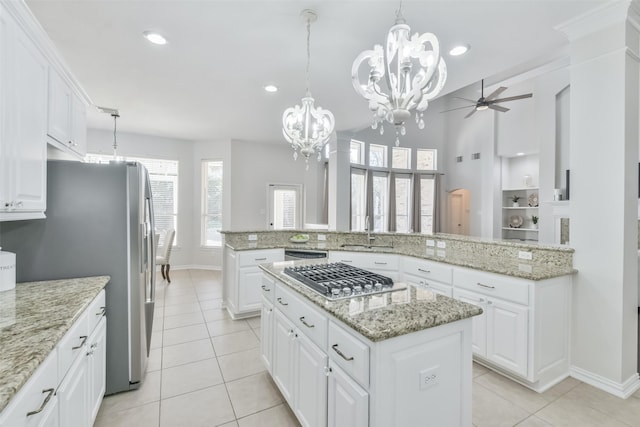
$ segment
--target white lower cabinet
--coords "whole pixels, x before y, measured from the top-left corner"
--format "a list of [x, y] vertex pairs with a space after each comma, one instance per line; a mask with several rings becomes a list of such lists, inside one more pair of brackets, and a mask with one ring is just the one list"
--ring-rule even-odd
[[[273, 357], [272, 374], [274, 381], [279, 387], [281, 392], [291, 407], [294, 406], [294, 344], [293, 338], [294, 332], [294, 326], [280, 311], [276, 310], [274, 318], [273, 345]], [[266, 332], [261, 332], [263, 337]]]
[[89, 406], [88, 395], [88, 386], [89, 378], [88, 365], [84, 354], [77, 358], [67, 373], [57, 391], [59, 403], [60, 422], [61, 426], [88, 426], [88, 410]]
[[263, 304], [261, 316], [261, 331], [265, 331], [262, 335], [260, 343], [261, 351], [261, 358], [268, 372], [272, 374], [273, 366], [272, 368], [273, 352], [273, 333], [274, 313], [273, 304], [265, 298], [263, 298]]
[[328, 359], [327, 355], [302, 333], [295, 332], [294, 337], [294, 386], [295, 394], [293, 410], [301, 424], [305, 426], [325, 426], [327, 422], [327, 365]]
[[332, 361], [330, 363], [330, 372], [328, 382], [328, 427], [342, 427], [365, 426], [369, 426], [369, 397], [368, 393], [344, 372], [344, 371]]
[[438, 294], [447, 296], [448, 297], [452, 297], [453, 290], [451, 285], [443, 284], [432, 280], [428, 280], [422, 277], [410, 274], [403, 274], [403, 280], [407, 283], [416, 286], [428, 289]]
[[93, 425], [101, 405], [106, 389], [106, 319], [104, 316], [96, 328], [89, 340], [90, 346], [87, 354], [89, 382], [88, 393], [89, 417], [89, 425]]

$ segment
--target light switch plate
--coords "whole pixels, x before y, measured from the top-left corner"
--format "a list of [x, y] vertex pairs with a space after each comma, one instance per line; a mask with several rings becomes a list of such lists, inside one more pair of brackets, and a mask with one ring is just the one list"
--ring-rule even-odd
[[248, 241], [257, 241], [257, 235], [255, 234], [249, 234], [248, 237]]
[[530, 251], [519, 251], [518, 254], [518, 258], [524, 260], [532, 260], [532, 252]]
[[419, 372], [420, 390], [425, 390], [430, 388], [439, 384], [439, 376], [440, 372], [439, 369], [439, 365], [429, 369], [423, 370]]
[[444, 241], [437, 241], [437, 247], [441, 249], [445, 249], [446, 247], [446, 242]]
[[426, 242], [426, 246], [429, 247], [435, 247], [435, 241], [431, 239], [427, 239]]
[[318, 234], [317, 236], [317, 240], [320, 241], [326, 241], [326, 235], [324, 234]]
[[438, 249], [436, 252], [437, 256], [440, 257], [445, 257], [446, 255], [446, 251], [441, 249]]

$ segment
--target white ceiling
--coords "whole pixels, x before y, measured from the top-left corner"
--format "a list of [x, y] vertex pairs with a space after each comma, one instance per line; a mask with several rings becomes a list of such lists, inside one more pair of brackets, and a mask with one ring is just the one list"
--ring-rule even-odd
[[[283, 109], [299, 103], [305, 89], [306, 31], [300, 12], [306, 8], [316, 9], [319, 19], [311, 27], [311, 90], [317, 104], [335, 113], [337, 131], [361, 128], [371, 122], [367, 102], [355, 93], [350, 78], [351, 63], [361, 51], [383, 43], [387, 31], [393, 23], [398, 1], [335, 1], [155, 0], [26, 0], [29, 6], [95, 104], [120, 109], [118, 129], [123, 131], [192, 140], [237, 139], [259, 141], [282, 141], [280, 128]], [[553, 27], [602, 4], [602, 0], [471, 0], [423, 1], [403, 2], [404, 15], [413, 32], [434, 32], [445, 50], [460, 42], [472, 44], [470, 52], [462, 57], [446, 57], [449, 76], [442, 95], [476, 82], [484, 77], [495, 76], [526, 62], [553, 56], [568, 43]], [[89, 127], [112, 129], [112, 118], [91, 109], [88, 116]], [[151, 45], [141, 36], [144, 30], [158, 30], [170, 41], [166, 46]], [[263, 86], [269, 82], [281, 87], [277, 94], [264, 93]]]

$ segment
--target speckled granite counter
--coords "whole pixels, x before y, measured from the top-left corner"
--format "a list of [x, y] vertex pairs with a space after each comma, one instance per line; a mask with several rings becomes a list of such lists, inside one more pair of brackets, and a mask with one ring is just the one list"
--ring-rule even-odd
[[0, 412], [4, 409], [11, 399], [30, 377], [56, 346], [60, 340], [77, 319], [110, 280], [108, 276], [24, 283], [17, 284], [15, 290], [0, 292]]
[[408, 285], [406, 289], [383, 294], [351, 298], [335, 301], [329, 301], [283, 273], [285, 266], [322, 263], [318, 261], [285, 261], [271, 264], [261, 264], [260, 268], [278, 280], [284, 283], [313, 303], [338, 319], [373, 342], [381, 341], [402, 335], [442, 325], [481, 314], [482, 308], [437, 294], [429, 290]]
[[[367, 237], [366, 233], [299, 231], [309, 235], [309, 242], [301, 244], [289, 242], [289, 237], [299, 232], [293, 231], [264, 231], [260, 232], [225, 232], [225, 245], [237, 251], [274, 248], [297, 249], [312, 249], [400, 254], [495, 273], [532, 280], [542, 280], [575, 273], [572, 262], [573, 248], [538, 245], [529, 245], [517, 242], [499, 241], [445, 234], [427, 235], [417, 234], [383, 233], [375, 234], [376, 239], [373, 245], [389, 247], [366, 248], [365, 244]], [[426, 246], [427, 241], [444, 242], [446, 249]], [[517, 255], [521, 251], [531, 252], [531, 260], [520, 260]], [[247, 234], [256, 234], [257, 240], [247, 241]], [[317, 238], [317, 234], [325, 234], [326, 240], [320, 242]]]

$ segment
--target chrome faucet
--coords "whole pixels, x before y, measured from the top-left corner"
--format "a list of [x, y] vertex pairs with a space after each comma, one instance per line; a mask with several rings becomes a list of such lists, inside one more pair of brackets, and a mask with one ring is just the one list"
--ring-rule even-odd
[[365, 218], [365, 229], [367, 232], [368, 244], [371, 245], [371, 244], [375, 238], [374, 236], [371, 236], [371, 227], [370, 218], [371, 217], [367, 216]]

